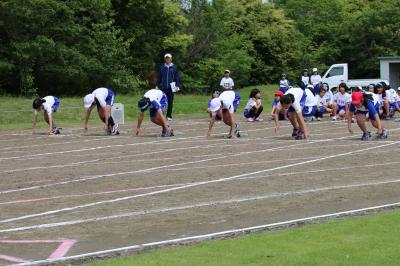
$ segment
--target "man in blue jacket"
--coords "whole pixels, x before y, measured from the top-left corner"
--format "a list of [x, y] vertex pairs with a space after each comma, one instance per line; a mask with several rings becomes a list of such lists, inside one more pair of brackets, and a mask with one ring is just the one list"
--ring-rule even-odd
[[176, 65], [172, 63], [172, 55], [168, 53], [164, 55], [164, 64], [160, 68], [157, 79], [157, 84], [160, 89], [166, 94], [168, 100], [167, 113], [166, 115], [168, 120], [171, 121], [172, 119], [172, 111], [173, 105], [174, 93], [180, 90], [180, 79], [178, 69]]

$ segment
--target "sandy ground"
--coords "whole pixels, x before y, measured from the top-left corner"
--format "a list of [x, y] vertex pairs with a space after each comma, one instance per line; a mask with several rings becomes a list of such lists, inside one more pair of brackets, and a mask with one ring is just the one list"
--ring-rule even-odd
[[[242, 138], [233, 140], [223, 138], [227, 128], [219, 122], [211, 138], [205, 138], [208, 124], [206, 119], [179, 119], [174, 122], [176, 137], [159, 138], [160, 129], [146, 122], [141, 137], [131, 137], [131, 125], [122, 126], [121, 136], [104, 136], [100, 127], [92, 128], [88, 135], [84, 136], [80, 128], [65, 129], [62, 136], [47, 136], [43, 134], [31, 135], [29, 130], [9, 131], [0, 131], [0, 265], [26, 261], [46, 259], [50, 256], [69, 256], [145, 243], [258, 225], [396, 202], [400, 201], [400, 183], [398, 154], [400, 143], [399, 123], [390, 120], [383, 123], [391, 130], [389, 139], [384, 141], [376, 140], [361, 142], [358, 126], [352, 125], [356, 134], [349, 136], [344, 121], [326, 121], [310, 123], [312, 138], [308, 141], [295, 141], [290, 137], [291, 127], [284, 121], [278, 135], [274, 133], [272, 122], [241, 122]], [[53, 254], [63, 240], [76, 240], [67, 248], [60, 248], [58, 254]], [[60, 240], [58, 244], [42, 240]]]

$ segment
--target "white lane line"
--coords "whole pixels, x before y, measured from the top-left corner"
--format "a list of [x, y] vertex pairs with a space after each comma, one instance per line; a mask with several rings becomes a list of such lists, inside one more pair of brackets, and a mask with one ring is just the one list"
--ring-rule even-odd
[[[94, 147], [90, 147], [79, 149], [70, 150], [64, 151], [51, 152], [38, 154], [32, 154], [20, 156], [0, 157], [0, 161], [19, 159], [30, 158], [43, 158], [43, 156], [61, 154], [70, 153], [74, 153], [88, 151], [118, 147], [133, 146], [158, 143], [176, 142], [180, 140], [186, 140], [191, 139], [199, 141], [196, 139], [203, 138], [205, 142], [209, 140], [203, 134], [198, 136], [186, 137], [166, 139], [144, 142], [135, 143], [121, 144], [110, 145]], [[265, 128], [262, 128], [250, 130], [246, 130], [246, 132], [250, 132], [263, 130], [267, 130], [274, 129], [274, 127], [269, 127]], [[218, 136], [225, 135], [225, 133], [217, 133], [212, 136]], [[286, 126], [281, 126], [281, 128], [291, 127], [291, 124]], [[328, 121], [323, 123], [334, 123], [329, 121]], [[331, 130], [329, 129], [322, 129], [325, 130]], [[117, 139], [120, 137], [114, 137]]]
[[[91, 176], [82, 177], [72, 180], [65, 181], [47, 184], [15, 189], [0, 191], [0, 195], [5, 194], [30, 190], [40, 189], [54, 186], [80, 182], [101, 178], [112, 177], [122, 175], [141, 173], [149, 172], [160, 169], [165, 169], [171, 167], [181, 166], [186, 165], [198, 163], [210, 161], [223, 159], [231, 157], [235, 157], [247, 154], [255, 153], [259, 153], [271, 151], [278, 150], [282, 149], [284, 147], [279, 147], [277, 148], [273, 148], [254, 151], [237, 153], [238, 154], [231, 154], [220, 156], [218, 156], [206, 159], [192, 161], [167, 165], [136, 170], [108, 174], [104, 174]], [[285, 146], [287, 148], [295, 146], [308, 144], [312, 144], [313, 142], [304, 143], [302, 142], [296, 144]]]
[[344, 211], [302, 218], [279, 222], [255, 226], [228, 230], [205, 234], [173, 239], [147, 243], [128, 246], [81, 254], [50, 260], [42, 260], [19, 264], [19, 266], [36, 265], [55, 263], [56, 262], [60, 263], [72, 260], [78, 260], [87, 259], [91, 257], [99, 257], [114, 254], [119, 254], [125, 252], [141, 251], [147, 249], [153, 249], [165, 246], [189, 243], [195, 243], [200, 241], [204, 242], [204, 241], [241, 235], [256, 232], [281, 228], [285, 228], [290, 226], [301, 225], [315, 221], [325, 220], [331, 218], [335, 218], [356, 215], [386, 209], [398, 207], [400, 206], [400, 202], [396, 202], [394, 203]]
[[323, 157], [315, 159], [305, 161], [282, 166], [271, 168], [261, 170], [238, 175], [231, 176], [208, 181], [195, 182], [191, 184], [186, 185], [177, 187], [164, 189], [147, 193], [123, 197], [118, 198], [109, 200], [99, 201], [86, 204], [69, 207], [43, 212], [26, 215], [21, 216], [17, 217], [0, 220], [0, 223], [5, 223], [29, 219], [32, 218], [46, 216], [59, 213], [68, 212], [73, 210], [91, 207], [106, 204], [118, 202], [132, 199], [136, 198], [149, 196], [161, 194], [176, 191], [208, 184], [212, 184], [221, 182], [225, 182], [247, 176], [255, 175], [261, 173], [290, 168], [296, 166], [308, 164], [325, 160], [344, 156], [351, 155], [392, 145], [399, 144], [400, 142], [394, 142], [357, 150]]
[[107, 137], [90, 139], [78, 140], [74, 140], [62, 142], [48, 143], [37, 144], [31, 145], [18, 146], [14, 145], [15, 146], [4, 147], [0, 148], [0, 151], [5, 152], [3, 151], [10, 152], [17, 152], [17, 150], [12, 150], [15, 149], [20, 149], [29, 148], [40, 147], [51, 146], [69, 144], [84, 143], [96, 141], [107, 140], [114, 140], [119, 138], [114, 136], [113, 136], [109, 136]]
[[293, 141], [293, 143], [298, 143], [291, 145], [283, 146], [279, 148], [273, 148], [261, 150], [246, 152], [239, 153], [235, 154], [229, 154], [221, 156], [217, 156], [210, 159], [197, 161], [184, 162], [184, 163], [168, 165], [152, 168], [138, 170], [134, 170], [127, 172], [123, 172], [90, 176], [86, 176], [82, 177], [72, 180], [62, 181], [54, 183], [38, 185], [24, 188], [12, 189], [0, 191], [0, 195], [23, 191], [40, 189], [60, 185], [64, 185], [72, 183], [81, 182], [101, 178], [111, 177], [120, 175], [140, 173], [153, 171], [159, 169], [165, 169], [169, 167], [181, 166], [184, 165], [214, 160], [223, 159], [231, 157], [241, 156], [241, 155], [279, 150], [285, 149], [288, 150], [292, 147], [295, 147], [301, 145], [308, 145], [322, 142], [338, 140], [348, 138], [350, 138], [347, 136], [343, 137], [331, 139], [319, 140], [307, 142], [303, 142]]
[[305, 174], [317, 173], [333, 171], [342, 170], [346, 170], [362, 168], [367, 168], [381, 166], [386, 166], [399, 164], [400, 162], [387, 162], [389, 163], [370, 164], [366, 165], [362, 165], [345, 167], [340, 167], [321, 169], [311, 170], [305, 171], [301, 171], [286, 173], [279, 173], [264, 175], [239, 178], [239, 180], [243, 180], [254, 179], [269, 177], [287, 176]]
[[[204, 149], [214, 147], [216, 146], [221, 147], [230, 147], [234, 145], [230, 144], [223, 144], [225, 145], [217, 144], [212, 144], [210, 145], [195, 146], [180, 148], [162, 149], [150, 152], [142, 153], [136, 153], [131, 155], [117, 156], [119, 157], [103, 158], [97, 159], [64, 164], [50, 165], [33, 167], [21, 168], [6, 170], [0, 171], [0, 173], [13, 173], [22, 171], [26, 171], [42, 169], [62, 168], [67, 167], [73, 167], [81, 165], [84, 166], [90, 166], [99, 162], [105, 163], [106, 160], [108, 165], [110, 160], [122, 159], [132, 157], [136, 158], [134, 161], [130, 160], [125, 162], [135, 162], [152, 161], [152, 159], [137, 160], [138, 155], [143, 155], [141, 156], [148, 155], [159, 154], [167, 152], [179, 151], [195, 149]], [[119, 164], [122, 161], [118, 161]], [[167, 158], [162, 158], [165, 160]]]
[[344, 185], [339, 185], [323, 187], [318, 188], [284, 192], [278, 192], [262, 195], [250, 197], [235, 198], [227, 200], [219, 200], [193, 204], [189, 205], [169, 207], [163, 208], [142, 210], [129, 212], [115, 215], [98, 217], [85, 219], [80, 219], [60, 222], [40, 224], [6, 229], [1, 229], [0, 233], [16, 232], [30, 230], [59, 227], [79, 224], [104, 221], [122, 218], [128, 218], [141, 216], [145, 215], [165, 213], [197, 208], [207, 207], [221, 205], [243, 203], [253, 201], [266, 200], [281, 197], [285, 197], [303, 195], [313, 193], [320, 193], [334, 190], [338, 190], [376, 186], [400, 183], [400, 178], [395, 180], [388, 180], [376, 182], [372, 182]]
[[[0, 202], [0, 205], [8, 205], [21, 203], [25, 203], [57, 199], [64, 198], [72, 198], [99, 195], [125, 192], [129, 191], [142, 190], [157, 188], [171, 187], [184, 185], [191, 184], [191, 182], [186, 183], [181, 183], [167, 184], [147, 187], [127, 189], [121, 190], [107, 191], [91, 193], [84, 194], [70, 195], [64, 195], [52, 197], [40, 198], [27, 199], [23, 200], [19, 200], [4, 202]], [[346, 167], [336, 168], [329, 168], [314, 170], [293, 172], [287, 173], [283, 173], [271, 174], [259, 176], [252, 176], [240, 178], [236, 180], [245, 180], [272, 177], [286, 176], [306, 174], [315, 173], [327, 172], [341, 170], [345, 170], [363, 168], [377, 167], [384, 166], [395, 165], [400, 164], [400, 162], [392, 162], [375, 164], [363, 165]], [[265, 161], [261, 163], [269, 162], [273, 162], [292, 161], [294, 160], [318, 158], [319, 157], [308, 157], [306, 158], [296, 158], [283, 160], [279, 160]], [[222, 167], [231, 166], [231, 164], [224, 164], [217, 167]], [[166, 169], [169, 170], [174, 170], [172, 169]], [[255, 163], [260, 163], [259, 161]], [[241, 164], [246, 164], [245, 162]]]
[[[256, 145], [267, 145], [274, 144], [287, 143], [287, 140], [281, 141], [274, 141], [276, 140], [268, 141], [264, 138], [254, 138], [252, 139], [248, 139], [241, 143], [229, 144], [214, 144], [203, 146], [195, 146], [179, 148], [166, 148], [157, 150], [152, 152], [140, 153], [129, 154], [123, 153], [123, 156], [114, 156], [110, 158], [102, 158], [84, 161], [75, 162], [64, 164], [49, 165], [41, 166], [20, 168], [16, 168], [5, 170], [0, 171], [0, 173], [13, 173], [17, 172], [44, 169], [48, 169], [69, 167], [73, 167], [81, 165], [87, 167], [85, 166], [90, 166], [100, 164], [106, 160], [107, 160], [107, 164], [113, 163], [109, 161], [123, 159], [134, 157], [135, 159], [134, 161], [130, 160], [118, 161], [118, 163], [130, 162], [134, 163], [137, 162], [146, 161], [146, 159], [140, 160], [136, 159], [138, 154], [145, 156], [156, 154], [181, 150], [185, 150], [202, 149], [217, 146], [220, 148], [223, 147], [229, 147], [243, 145], [248, 145], [253, 143], [245, 143], [249, 141], [257, 141]], [[327, 145], [323, 147], [335, 147], [344, 146], [348, 148], [349, 144], [337, 144], [333, 145]], [[309, 147], [311, 148], [319, 148], [321, 147]], [[147, 159], [148, 161], [152, 161], [152, 159]], [[187, 156], [184, 157], [187, 158]]]

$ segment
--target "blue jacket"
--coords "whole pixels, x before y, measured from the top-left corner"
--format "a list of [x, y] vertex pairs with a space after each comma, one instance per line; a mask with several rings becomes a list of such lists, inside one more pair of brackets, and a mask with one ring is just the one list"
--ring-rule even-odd
[[177, 66], [175, 64], [171, 64], [169, 67], [165, 64], [162, 64], [159, 71], [157, 79], [157, 84], [160, 89], [166, 93], [168, 89], [169, 91], [167, 92], [171, 92], [171, 87], [170, 82], [175, 82], [177, 87], [180, 87], [180, 78]]

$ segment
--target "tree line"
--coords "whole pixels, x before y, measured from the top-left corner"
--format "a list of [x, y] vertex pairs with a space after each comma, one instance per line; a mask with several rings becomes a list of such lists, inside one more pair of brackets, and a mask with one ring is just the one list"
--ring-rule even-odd
[[181, 73], [183, 92], [205, 93], [218, 84], [224, 69], [230, 69], [237, 87], [266, 83], [275, 83], [283, 72], [294, 81], [303, 68], [317, 67], [323, 70], [333, 63], [349, 62], [353, 77], [379, 77], [379, 67], [378, 56], [400, 55], [400, 2], [385, 0], [278, 0], [268, 3], [258, 0], [56, 0], [1, 0], [0, 5], [0, 94], [30, 96], [34, 94], [73, 95], [83, 95], [100, 86], [110, 87], [118, 93], [139, 93], [146, 89], [148, 73], [158, 69], [165, 53], [172, 53]]

